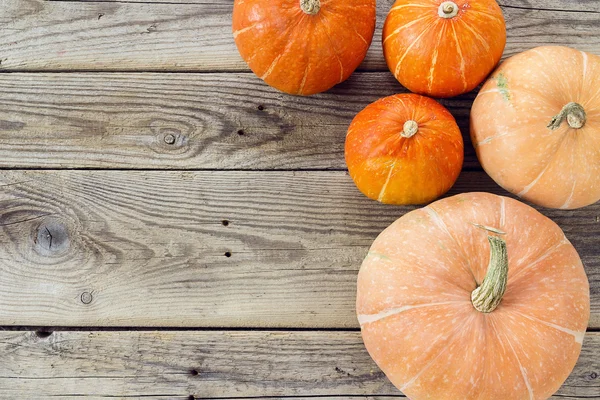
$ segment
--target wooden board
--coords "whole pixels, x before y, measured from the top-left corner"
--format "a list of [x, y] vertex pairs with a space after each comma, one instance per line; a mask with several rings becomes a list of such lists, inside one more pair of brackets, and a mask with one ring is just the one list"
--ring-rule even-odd
[[[0, 167], [53, 168], [254, 169], [345, 169], [344, 144], [347, 128], [356, 114], [370, 103], [380, 98], [405, 91], [388, 72], [357, 73], [348, 81], [328, 92], [308, 98], [284, 95], [265, 85], [251, 73], [164, 74], [154, 73], [28, 73], [0, 74]], [[454, 114], [465, 137], [466, 169], [480, 168], [469, 138], [469, 112], [475, 94], [442, 101]]]
[[[204, 0], [192, 1], [196, 4], [167, 4], [173, 0], [150, 2], [90, 2], [27, 0], [3, 0], [0, 18], [0, 69], [31, 71], [51, 70], [204, 71], [246, 71], [247, 67], [237, 52], [231, 33], [231, 13], [233, 1], [225, 0], [210, 2]], [[550, 2], [542, 0], [503, 0], [503, 8], [508, 30], [508, 42], [505, 55], [509, 56], [530, 48], [545, 44], [565, 45], [600, 54], [600, 4], [596, 1], [555, 0]], [[381, 50], [381, 32], [384, 20], [394, 0], [379, 0], [378, 4], [377, 27], [372, 46], [361, 69], [383, 71], [387, 69]]]
[[[386, 206], [364, 198], [344, 171], [267, 172], [188, 171], [4, 171], [0, 179], [0, 298], [0, 325], [198, 327], [263, 327], [357, 328], [354, 308], [357, 271], [371, 243], [384, 228], [412, 207]], [[600, 249], [596, 243], [600, 232], [600, 203], [575, 211], [546, 210], [545, 214], [558, 223], [581, 254], [591, 283], [592, 309], [591, 328], [600, 328]], [[452, 193], [476, 190], [504, 193], [482, 172], [464, 172]]]
[[[234, 399], [296, 396], [300, 398], [374, 399], [400, 396], [400, 392], [395, 389], [371, 359], [365, 349], [359, 332], [267, 332], [253, 331], [221, 332], [166, 331], [162, 332], [56, 332], [45, 338], [40, 338], [33, 332], [0, 332], [0, 349], [4, 362], [0, 363], [0, 397], [13, 400], [30, 400], [33, 392], [44, 398], [76, 399], [141, 398], [179, 400], [198, 399]], [[580, 359], [571, 375], [553, 399], [597, 398], [600, 391], [600, 333], [587, 333]]]

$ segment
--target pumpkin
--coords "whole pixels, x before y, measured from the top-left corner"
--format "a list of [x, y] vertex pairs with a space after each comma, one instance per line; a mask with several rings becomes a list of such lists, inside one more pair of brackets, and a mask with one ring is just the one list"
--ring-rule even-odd
[[388, 204], [420, 204], [432, 201], [448, 191], [452, 187], [461, 171], [463, 160], [463, 141], [461, 133], [453, 117], [448, 110], [434, 100], [415, 94], [399, 94], [377, 100], [357, 114], [348, 129], [345, 145], [345, 156], [350, 175], [361, 192], [370, 198]]
[[380, 234], [372, 245], [360, 269], [356, 305], [364, 342], [371, 356], [392, 382], [411, 399], [462, 400], [536, 400], [549, 398], [567, 378], [577, 361], [590, 314], [589, 284], [582, 264], [576, 251], [556, 224], [532, 208], [516, 200], [486, 193], [467, 193], [444, 199], [404, 215]]
[[363, 60], [372, 40], [375, 26], [376, 8], [376, 0], [235, 0], [233, 11], [233, 35], [239, 52], [253, 72], [270, 85], [286, 93], [300, 95], [309, 95], [325, 91], [347, 79]]
[[398, 81], [412, 92], [438, 97], [450, 97], [471, 91], [483, 81], [498, 63], [502, 55], [506, 42], [506, 28], [502, 12], [495, 0], [458, 0], [450, 1], [430, 0], [396, 0], [386, 19], [383, 30], [383, 48], [387, 65]]
[[483, 86], [474, 103], [471, 116], [471, 136], [479, 159], [486, 172], [501, 186], [520, 197], [546, 207], [569, 209], [579, 208], [596, 202], [600, 197], [600, 57], [568, 48], [547, 46], [529, 50], [513, 57], [503, 63]]

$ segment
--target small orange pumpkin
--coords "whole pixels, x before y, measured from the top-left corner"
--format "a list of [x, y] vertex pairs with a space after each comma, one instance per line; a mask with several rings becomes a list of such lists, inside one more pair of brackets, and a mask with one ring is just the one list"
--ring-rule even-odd
[[270, 85], [286, 93], [300, 95], [309, 95], [325, 91], [347, 79], [363, 60], [371, 43], [375, 28], [376, 8], [376, 0], [235, 0], [233, 11], [233, 35], [240, 54], [254, 73]]
[[399, 94], [381, 99], [369, 105], [354, 118], [348, 130], [345, 146], [345, 156], [350, 175], [361, 192], [370, 198], [388, 204], [421, 204], [434, 200], [448, 191], [455, 182], [461, 171], [464, 153], [462, 135], [453, 117], [448, 110], [434, 100], [415, 94]]
[[470, 193], [447, 198], [406, 214], [381, 233], [372, 245], [358, 275], [357, 311], [364, 341], [369, 353], [395, 386], [413, 400], [518, 400], [547, 399], [559, 388], [571, 372], [579, 356], [590, 313], [589, 284], [582, 264], [576, 251], [556, 224], [532, 208], [516, 200], [485, 193]]
[[505, 61], [485, 84], [474, 102], [471, 115], [471, 137], [481, 163], [486, 172], [501, 186], [520, 197], [546, 207], [572, 209], [590, 205], [600, 199], [600, 57], [565, 47], [547, 46], [526, 51]]
[[456, 0], [452, 1], [432, 0], [397, 0], [386, 19], [383, 30], [383, 48], [388, 67], [400, 83], [413, 92], [438, 97], [450, 97], [471, 91], [481, 83], [499, 62], [506, 43], [506, 28], [502, 12], [495, 0]]

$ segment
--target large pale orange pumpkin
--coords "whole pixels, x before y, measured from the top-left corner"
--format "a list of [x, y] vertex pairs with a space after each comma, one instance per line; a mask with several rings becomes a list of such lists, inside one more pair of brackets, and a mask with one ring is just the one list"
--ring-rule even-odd
[[401, 84], [413, 92], [439, 97], [449, 97], [458, 95], [472, 90], [482, 82], [498, 63], [502, 55], [506, 42], [506, 28], [501, 10], [495, 0], [456, 0], [452, 1], [432, 0], [396, 0], [385, 22], [383, 32], [383, 48], [388, 67]]
[[540, 400], [549, 398], [569, 376], [579, 356], [590, 313], [589, 284], [582, 264], [576, 251], [556, 224], [532, 208], [516, 200], [485, 193], [469, 193], [447, 198], [406, 214], [381, 233], [372, 246], [360, 270], [358, 280], [357, 311], [364, 341], [369, 353], [392, 382], [412, 400]]
[[309, 95], [322, 92], [347, 79], [363, 60], [372, 40], [375, 26], [376, 8], [376, 0], [235, 0], [233, 11], [233, 34], [238, 50], [253, 72], [270, 85], [287, 93], [299, 95]]
[[552, 47], [548, 46], [530, 50], [510, 58], [499, 67], [485, 84], [475, 100], [471, 115], [471, 137], [481, 163], [488, 174], [501, 186], [515, 194], [537, 204], [553, 208], [574, 209], [594, 203], [600, 199], [600, 57], [565, 47]]
[[399, 94], [381, 99], [369, 105], [354, 118], [348, 130], [345, 146], [345, 156], [350, 175], [361, 192], [370, 198], [388, 204], [422, 204], [436, 199], [448, 191], [455, 182], [460, 173], [463, 162], [463, 141], [461, 133], [453, 117], [448, 110], [434, 100], [415, 94]]

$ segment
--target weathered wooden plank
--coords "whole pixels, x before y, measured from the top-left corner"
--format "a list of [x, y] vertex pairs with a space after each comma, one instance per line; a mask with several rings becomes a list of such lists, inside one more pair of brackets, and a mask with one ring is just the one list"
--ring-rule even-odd
[[[248, 70], [235, 47], [231, 33], [231, 11], [233, 2], [229, 0], [210, 2], [202, 0], [194, 4], [167, 4], [163, 1], [138, 3], [129, 1], [117, 2], [49, 2], [41, 0], [3, 0], [3, 12], [0, 16], [0, 70], [104, 70], [203, 71], [226, 70], [237, 71]], [[508, 30], [507, 56], [543, 44], [561, 44], [600, 54], [600, 6], [597, 1], [556, 0], [548, 2], [541, 0], [504, 0], [503, 4]], [[393, 0], [380, 0], [378, 4], [377, 28], [371, 48], [361, 70], [387, 70], [381, 48], [381, 32], [384, 20]]]
[[[512, 8], [517, 7], [526, 9], [541, 10], [539, 9], [549, 10], [585, 12], [600, 12], [600, 6], [596, 0], [522, 0], [518, 1], [512, 0], [500, 1], [502, 7], [507, 8]], [[228, 4], [232, 3], [232, 0], [146, 0], [126, 0], [127, 2], [146, 3], [192, 4], [223, 3]], [[49, 1], [61, 1], [84, 2], [93, 2], [98, 0], [46, 0]], [[101, 0], [109, 2], [121, 2], [124, 0]]]
[[[312, 398], [384, 399], [401, 396], [370, 358], [364, 347], [359, 332], [305, 332], [217, 331], [212, 332], [172, 331], [168, 332], [55, 332], [47, 338], [39, 338], [34, 332], [0, 332], [0, 350], [4, 362], [0, 363], [0, 397], [18, 400], [30, 399], [33, 392], [47, 398], [58, 397], [62, 399], [83, 398], [104, 399], [114, 397], [121, 398], [188, 399], [280, 397], [293, 396]], [[600, 333], [588, 333], [585, 339], [582, 354], [572, 374], [554, 398], [597, 398], [600, 391], [600, 357]]]
[[[284, 95], [266, 86], [251, 73], [168, 74], [148, 73], [78, 73], [0, 74], [0, 166], [8, 168], [21, 167], [68, 168], [286, 169], [345, 169], [344, 144], [347, 128], [354, 116], [373, 100], [399, 92], [406, 92], [389, 73], [356, 73], [350, 80], [328, 92], [310, 98]], [[465, 135], [466, 168], [480, 168], [469, 138], [469, 111], [474, 98], [473, 94], [442, 101], [452, 111]]]
[[[206, 327], [311, 327], [328, 328], [357, 327], [355, 315], [355, 284], [357, 271], [371, 243], [380, 232], [402, 214], [414, 208], [386, 206], [367, 199], [359, 193], [344, 171], [309, 172], [135, 171], [4, 171], [0, 177], [0, 308], [0, 325]], [[600, 327], [600, 249], [596, 243], [600, 233], [600, 204], [573, 211], [548, 210], [544, 213], [555, 220], [580, 252], [591, 282], [592, 316], [590, 327]], [[482, 172], [464, 172], [452, 193], [475, 190], [505, 193]]]

